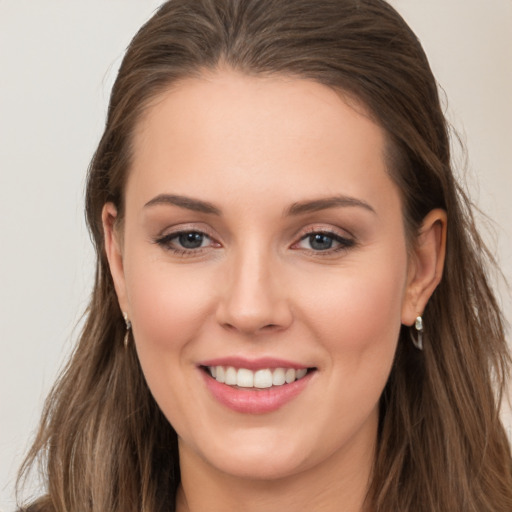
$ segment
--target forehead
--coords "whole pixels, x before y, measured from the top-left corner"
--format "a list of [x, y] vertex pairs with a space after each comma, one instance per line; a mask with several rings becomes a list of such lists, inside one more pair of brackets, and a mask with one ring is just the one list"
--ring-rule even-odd
[[[152, 137], [156, 128], [173, 128], [182, 132], [194, 124], [194, 132], [198, 134], [202, 127], [208, 128], [208, 121], [213, 120], [223, 131], [230, 127], [233, 134], [250, 135], [251, 128], [261, 141], [265, 133], [256, 130], [264, 125], [278, 129], [284, 137], [297, 134], [300, 129], [307, 128], [309, 138], [314, 141], [325, 136], [335, 126], [340, 127], [340, 110], [343, 110], [343, 124], [358, 122], [368, 128], [371, 124], [378, 138], [385, 135], [368, 110], [357, 98], [343, 91], [339, 91], [312, 80], [285, 75], [247, 75], [228, 68], [206, 72], [202, 75], [180, 80], [150, 100], [135, 128], [135, 142], [143, 142], [146, 135]], [[168, 122], [164, 127], [164, 116]], [[148, 129], [154, 131], [150, 135]]]
[[194, 185], [197, 193], [237, 193], [239, 186], [250, 186], [255, 194], [270, 189], [288, 193], [301, 187], [318, 195], [330, 194], [335, 186], [341, 194], [379, 196], [383, 186], [391, 186], [385, 159], [386, 141], [384, 130], [371, 119], [362, 105], [330, 88], [313, 81], [283, 76], [253, 77], [230, 71], [219, 71], [201, 77], [184, 80], [173, 86], [152, 101], [135, 130], [133, 159], [129, 187], [152, 194], [161, 193], [158, 187], [179, 187]]

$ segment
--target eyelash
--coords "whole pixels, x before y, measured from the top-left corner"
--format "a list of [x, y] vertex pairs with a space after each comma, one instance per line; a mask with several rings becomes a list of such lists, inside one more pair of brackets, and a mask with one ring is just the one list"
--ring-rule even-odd
[[[212, 242], [218, 247], [222, 246], [209, 235], [203, 231], [199, 230], [190, 229], [188, 230], [183, 230], [167, 234], [156, 239], [154, 242], [166, 250], [170, 251], [178, 256], [191, 256], [198, 255], [210, 247]], [[301, 236], [301, 238], [290, 247], [293, 249], [300, 249], [299, 244], [304, 241], [314, 236], [323, 236], [338, 244], [338, 247], [318, 250], [310, 248], [303, 248], [309, 252], [321, 256], [328, 255], [346, 250], [354, 246], [357, 242], [353, 239], [344, 237], [332, 231], [319, 229], [311, 229]], [[195, 248], [191, 248], [177, 247], [173, 245], [173, 241], [184, 235], [198, 235], [203, 237], [201, 243], [209, 239], [211, 243], [206, 246], [202, 246]]]
[[303, 235], [298, 242], [294, 243], [292, 247], [296, 246], [311, 237], [319, 235], [330, 239], [339, 245], [335, 248], [330, 248], [323, 250], [305, 249], [308, 251], [316, 255], [325, 256], [347, 250], [356, 245], [355, 239], [344, 237], [335, 232], [323, 229], [318, 229], [312, 228]]
[[173, 245], [173, 240], [177, 239], [181, 236], [186, 235], [199, 235], [203, 237], [203, 243], [205, 239], [209, 239], [211, 244], [213, 242], [220, 247], [220, 243], [215, 242], [213, 238], [203, 231], [199, 230], [189, 229], [170, 233], [156, 239], [155, 243], [165, 249], [179, 256], [191, 256], [200, 254], [210, 246], [191, 248], [177, 247]]

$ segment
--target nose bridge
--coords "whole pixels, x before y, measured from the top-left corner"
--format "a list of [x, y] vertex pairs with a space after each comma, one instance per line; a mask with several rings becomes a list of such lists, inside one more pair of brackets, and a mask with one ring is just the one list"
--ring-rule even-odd
[[284, 328], [291, 322], [291, 316], [284, 286], [279, 286], [279, 264], [278, 259], [269, 248], [255, 240], [247, 242], [234, 251], [230, 258], [227, 285], [219, 307], [219, 321], [225, 326], [247, 333], [254, 333], [264, 329], [279, 329]]

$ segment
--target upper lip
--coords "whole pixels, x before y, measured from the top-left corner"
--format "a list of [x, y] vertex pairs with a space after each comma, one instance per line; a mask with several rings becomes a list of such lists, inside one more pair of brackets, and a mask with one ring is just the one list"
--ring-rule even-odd
[[249, 359], [241, 357], [232, 357], [223, 357], [202, 361], [198, 366], [209, 367], [220, 366], [240, 368], [251, 370], [282, 368], [289, 368], [298, 369], [308, 368], [312, 367], [301, 363], [291, 361], [272, 357], [265, 357], [254, 359]]

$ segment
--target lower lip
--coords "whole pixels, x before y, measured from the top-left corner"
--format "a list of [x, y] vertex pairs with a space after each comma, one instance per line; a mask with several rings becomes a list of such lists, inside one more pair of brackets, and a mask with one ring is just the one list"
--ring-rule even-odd
[[251, 388], [246, 389], [240, 388], [234, 388], [228, 385], [218, 382], [204, 371], [200, 370], [202, 373], [207, 387], [217, 401], [234, 411], [249, 414], [260, 414], [269, 413], [277, 410], [291, 401], [301, 393], [309, 383], [314, 372], [310, 372], [304, 377], [289, 384], [256, 390]]

